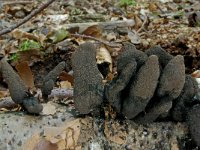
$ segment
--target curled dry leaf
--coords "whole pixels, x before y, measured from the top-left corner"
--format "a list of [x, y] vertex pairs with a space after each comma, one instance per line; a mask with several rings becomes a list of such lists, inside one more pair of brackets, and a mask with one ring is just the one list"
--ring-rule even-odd
[[109, 64], [109, 71], [112, 72], [112, 59], [109, 51], [104, 47], [100, 47], [97, 51], [96, 55], [97, 63], [97, 64], [101, 64], [105, 62]]
[[16, 29], [11, 32], [11, 36], [14, 37], [14, 38], [19, 40], [24, 39], [29, 39], [34, 40], [40, 42], [41, 45], [44, 45], [42, 43], [44, 42], [45, 38], [45, 36], [41, 34], [37, 34], [37, 35], [33, 33], [24, 32], [24, 31], [17, 29]]

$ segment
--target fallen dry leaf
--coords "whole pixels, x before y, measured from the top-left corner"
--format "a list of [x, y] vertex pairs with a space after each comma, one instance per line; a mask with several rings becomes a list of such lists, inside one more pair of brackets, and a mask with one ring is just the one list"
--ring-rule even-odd
[[80, 123], [80, 119], [74, 119], [76, 120], [68, 121], [64, 122], [64, 123], [62, 126], [58, 127], [44, 127], [44, 135], [40, 136], [39, 134], [41, 133], [35, 134], [28, 139], [22, 147], [23, 150], [27, 150], [27, 148], [31, 150], [73, 150], [71, 149], [77, 150], [81, 150], [81, 145], [78, 145], [78, 141], [80, 133], [80, 128], [81, 124]]
[[110, 32], [112, 33], [108, 33], [106, 36], [106, 38], [109, 42], [110, 41], [114, 40], [114, 42], [117, 38], [115, 33], [114, 32]]
[[70, 82], [68, 81], [61, 81], [60, 83], [59, 81], [60, 88], [67, 89], [72, 89], [72, 86]]
[[139, 19], [141, 18], [136, 15], [134, 15], [135, 25], [134, 24], [134, 29], [136, 29], [136, 30], [140, 28], [143, 22], [141, 21], [143, 20]]
[[63, 126], [59, 127], [46, 127], [44, 130], [44, 135], [46, 139], [52, 143], [57, 144], [59, 150], [68, 149], [75, 149], [81, 146], [76, 145], [80, 134], [80, 119], [76, 119], [69, 122], [65, 122], [67, 123]]
[[43, 109], [42, 114], [45, 115], [52, 115], [56, 113], [56, 107], [55, 106], [50, 103], [52, 102], [47, 102], [49, 103], [43, 104]]
[[23, 61], [25, 62], [21, 62], [17, 63], [15, 67], [19, 75], [25, 84], [28, 88], [29, 89], [33, 89], [34, 87], [34, 81], [32, 72], [29, 66], [27, 61]]
[[30, 39], [35, 40], [41, 43], [42, 44], [44, 42], [45, 38], [45, 36], [41, 34], [37, 34], [25, 32], [21, 30], [17, 29], [13, 30], [11, 33], [12, 37], [14, 37], [14, 38], [19, 40], [24, 39]]
[[9, 90], [4, 90], [0, 91], [0, 98], [3, 98], [9, 95]]
[[112, 59], [109, 51], [104, 47], [99, 47], [101, 48], [97, 49], [96, 57], [97, 61], [97, 64], [101, 64], [105, 62], [109, 63], [109, 71], [112, 72]]
[[101, 33], [101, 29], [96, 25], [93, 25], [89, 27], [82, 32], [82, 34], [94, 37], [100, 37], [102, 32]]
[[68, 73], [67, 73], [63, 71], [64, 72], [61, 72], [60, 76], [59, 74], [59, 79], [62, 81], [68, 81], [72, 84], [70, 85], [73, 85], [74, 80], [73, 76]]
[[191, 76], [195, 78], [200, 78], [200, 70], [195, 70], [195, 71], [191, 73]]

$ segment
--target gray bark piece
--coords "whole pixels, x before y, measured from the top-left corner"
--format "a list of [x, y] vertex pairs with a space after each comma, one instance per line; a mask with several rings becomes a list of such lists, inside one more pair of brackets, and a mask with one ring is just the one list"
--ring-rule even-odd
[[115, 108], [116, 108], [116, 111], [119, 112], [121, 111], [121, 104], [122, 106], [121, 98], [121, 94], [122, 90], [126, 87], [130, 80], [133, 75], [136, 72], [137, 64], [134, 59], [131, 61], [126, 65], [125, 66], [123, 70], [118, 74], [116, 78], [114, 78], [112, 82], [105, 87], [105, 95], [111, 105]]
[[157, 45], [158, 46], [154, 46], [145, 51], [145, 52], [148, 56], [155, 55], [158, 57], [159, 61], [160, 64], [163, 69], [173, 57], [173, 56], [168, 53], [163, 49], [159, 46]]
[[173, 99], [175, 99], [180, 95], [184, 85], [185, 81], [185, 69], [184, 60], [183, 56], [179, 55], [178, 55], [171, 60], [170, 61], [163, 70], [162, 74], [160, 78], [160, 80], [157, 91], [157, 95], [160, 97], [164, 97], [168, 95], [170, 97]]
[[200, 137], [199, 139], [200, 135], [200, 105], [195, 105], [188, 113], [187, 119], [186, 119], [188, 126], [189, 124], [189, 129], [192, 137], [194, 141], [195, 141], [198, 146], [200, 146]]
[[77, 50], [76, 50], [72, 56], [72, 66], [74, 73], [74, 101], [76, 109], [82, 114], [88, 114], [91, 110], [97, 108], [95, 107], [99, 107], [103, 101], [103, 95], [104, 89], [102, 81], [102, 77], [97, 67], [96, 60], [96, 51], [94, 45], [90, 43], [86, 43], [81, 45], [80, 46]]
[[52, 94], [51, 93], [52, 88], [53, 90], [54, 85], [59, 74], [65, 69], [66, 65], [64, 61], [62, 62], [61, 62], [51, 71], [46, 75], [44, 79], [42, 89], [41, 87], [43, 97], [46, 102], [48, 98], [48, 95]]
[[125, 43], [123, 47], [122, 46], [122, 51], [123, 51], [119, 56], [117, 59], [117, 72], [121, 72], [124, 68], [127, 63], [134, 59], [135, 59], [137, 63], [137, 67], [139, 68], [144, 64], [148, 57], [147, 56], [144, 52], [141, 51], [136, 49], [134, 45], [130, 43]]
[[150, 56], [142, 67], [141, 67], [136, 76], [136, 78], [131, 85], [130, 93], [128, 98], [124, 100], [122, 111], [125, 116], [129, 119], [131, 119], [133, 118], [141, 112], [144, 111], [145, 108], [149, 101], [153, 96], [158, 83], [158, 81], [160, 74], [159, 66], [158, 57], [154, 55]]

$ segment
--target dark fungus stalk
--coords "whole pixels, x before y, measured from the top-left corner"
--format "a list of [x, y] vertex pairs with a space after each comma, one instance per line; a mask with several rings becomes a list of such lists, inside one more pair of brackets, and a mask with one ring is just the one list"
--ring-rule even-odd
[[8, 63], [3, 57], [0, 62], [0, 70], [4, 80], [5, 80], [8, 86], [11, 97], [14, 102], [18, 104], [25, 110], [29, 113], [32, 114], [39, 114], [42, 110], [43, 109], [42, 105], [38, 103], [37, 99], [31, 95], [28, 91], [28, 90], [23, 83], [20, 77], [19, 76]]

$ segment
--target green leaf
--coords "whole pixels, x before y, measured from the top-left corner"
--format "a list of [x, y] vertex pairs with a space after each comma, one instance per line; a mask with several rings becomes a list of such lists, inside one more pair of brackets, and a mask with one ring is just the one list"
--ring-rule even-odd
[[12, 61], [16, 61], [18, 59], [18, 55], [15, 53], [11, 54], [8, 58], [8, 60]]
[[53, 33], [49, 38], [50, 39], [51, 39], [53, 43], [56, 43], [63, 40], [64, 39], [68, 36], [68, 32], [64, 29], [62, 28], [58, 30]]
[[41, 47], [41, 45], [37, 42], [33, 40], [26, 40], [22, 41], [19, 45], [19, 50], [22, 51], [26, 51], [32, 49], [40, 49]]

